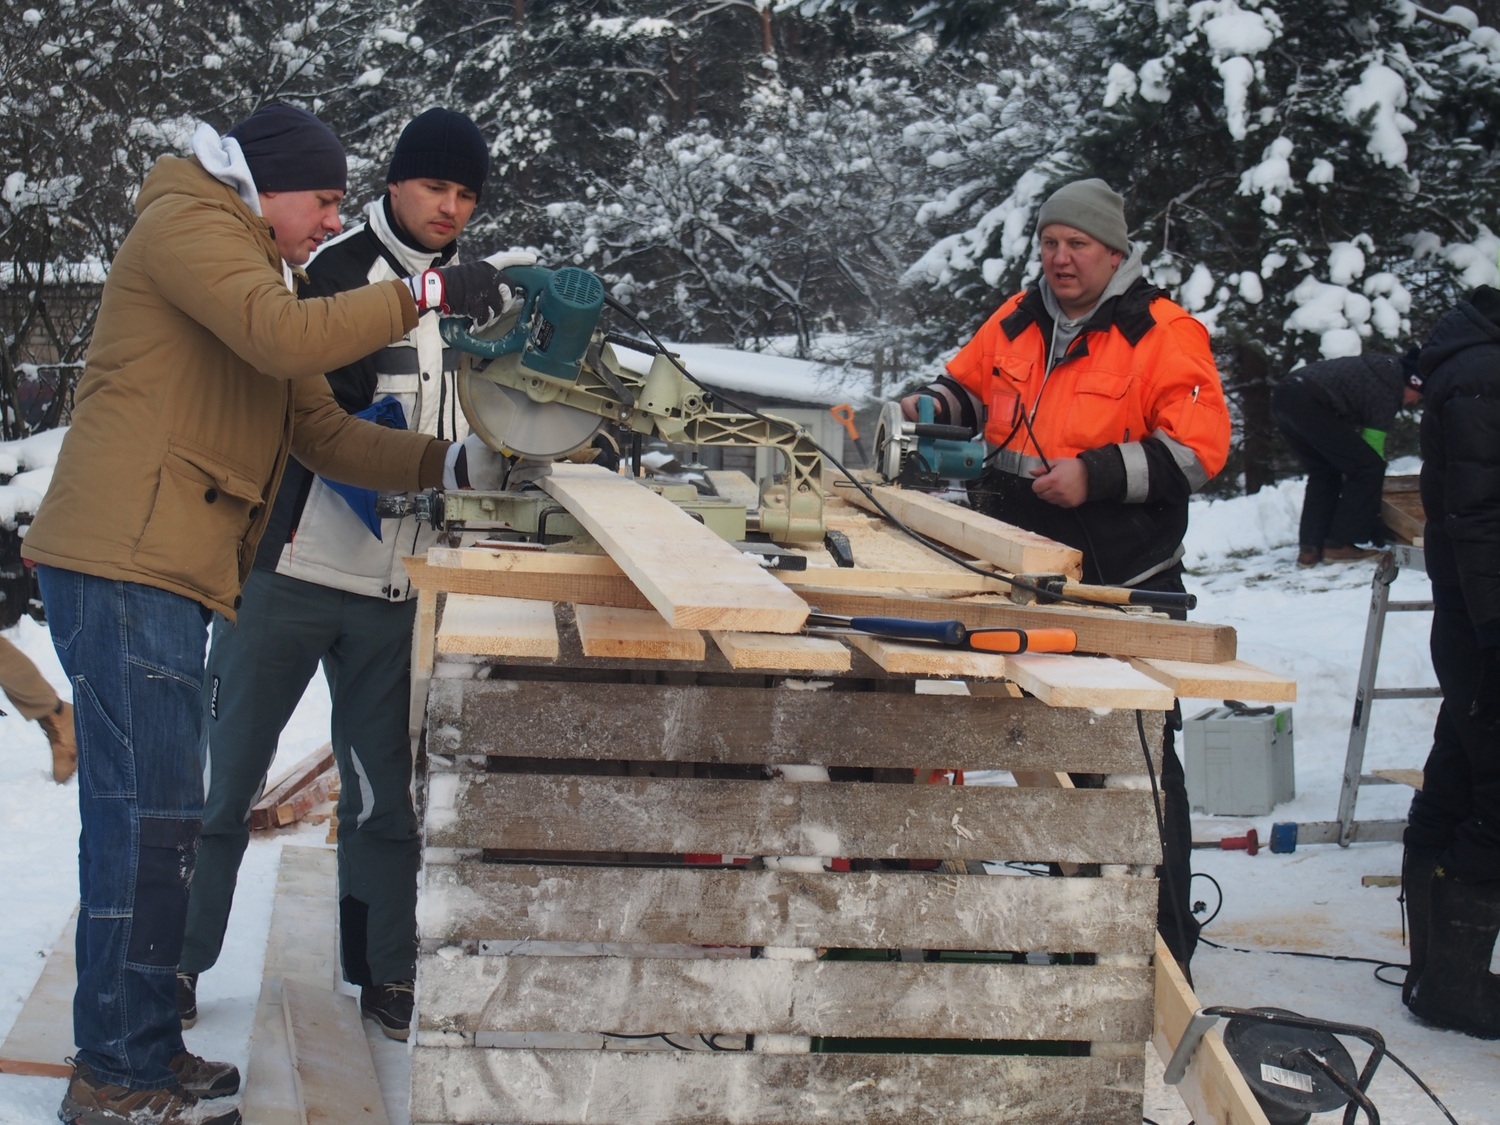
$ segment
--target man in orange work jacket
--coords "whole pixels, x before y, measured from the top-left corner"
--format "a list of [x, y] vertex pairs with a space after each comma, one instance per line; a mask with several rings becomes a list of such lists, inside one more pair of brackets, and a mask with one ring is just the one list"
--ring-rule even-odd
[[[948, 375], [902, 400], [905, 417], [916, 420], [916, 400], [924, 394], [935, 399], [935, 420], [982, 430], [987, 446], [986, 471], [971, 489], [973, 503], [985, 514], [1082, 550], [1085, 582], [1180, 592], [1189, 497], [1222, 469], [1228, 456], [1230, 424], [1206, 328], [1143, 278], [1140, 250], [1130, 248], [1122, 198], [1098, 178], [1066, 184], [1044, 202], [1037, 220], [1042, 276], [1035, 286], [1006, 300], [948, 365]], [[1176, 910], [1164, 902], [1160, 930], [1184, 967], [1196, 942], [1197, 925], [1187, 908], [1191, 835], [1182, 771], [1172, 744], [1176, 715], [1168, 718], [1161, 778], [1167, 817], [1166, 857]]]

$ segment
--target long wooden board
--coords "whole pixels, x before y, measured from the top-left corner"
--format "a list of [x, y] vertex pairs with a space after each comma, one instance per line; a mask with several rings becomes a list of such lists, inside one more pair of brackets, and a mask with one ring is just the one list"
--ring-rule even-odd
[[1061, 606], [1024, 606], [976, 600], [955, 601], [930, 598], [877, 596], [846, 591], [798, 587], [797, 592], [821, 612], [846, 616], [892, 616], [934, 620], [958, 619], [970, 627], [993, 626], [1024, 628], [1065, 627], [1076, 631], [1079, 651], [1122, 657], [1146, 657], [1218, 664], [1236, 659], [1236, 634], [1232, 626], [1170, 620], [1160, 617], [1080, 609]]
[[1131, 660], [1132, 666], [1170, 688], [1176, 696], [1187, 698], [1235, 699], [1262, 702], [1291, 702], [1296, 700], [1296, 681], [1239, 660], [1216, 664], [1201, 664], [1182, 661], [1137, 658]]
[[433, 682], [429, 715], [428, 746], [436, 753], [570, 759], [632, 759], [757, 764], [800, 764], [909, 768], [925, 764], [936, 768], [1036, 770], [1131, 774], [1145, 771], [1133, 716], [1123, 710], [1101, 715], [1078, 709], [1054, 709], [1035, 699], [953, 697], [941, 701], [942, 738], [933, 739], [934, 701], [912, 693], [768, 690], [753, 688], [602, 683], [440, 679]]
[[518, 940], [853, 948], [1016, 949], [1149, 955], [1154, 943], [1157, 883], [1150, 879], [1077, 879], [889, 873], [812, 873], [760, 871], [428, 863], [424, 877], [430, 890], [421, 906], [423, 943], [434, 946], [461, 941]]
[[[1269, 1125], [1268, 1120], [1229, 1053], [1218, 1030], [1212, 1028], [1201, 1042], [1182, 1081], [1176, 1088], [1196, 1121], [1209, 1125]], [[1152, 1040], [1163, 1063], [1168, 1063], [1186, 1027], [1200, 1005], [1172, 956], [1158, 935], [1155, 950], [1156, 982]]]
[[294, 980], [283, 980], [281, 997], [303, 1125], [390, 1125], [357, 1004], [350, 997]]
[[1005, 676], [1006, 658], [1002, 655], [928, 644], [901, 642], [868, 635], [853, 634], [846, 638], [851, 645], [863, 652], [885, 671], [896, 674], [984, 679], [999, 679]]
[[1142, 864], [1159, 863], [1160, 849], [1149, 793], [1135, 790], [1073, 790], [834, 783], [814, 784], [686, 779], [510, 775], [502, 777], [459, 774], [453, 786], [434, 787], [427, 812], [427, 846], [588, 852], [699, 853], [743, 855], [1022, 860]]
[[541, 482], [542, 488], [566, 507], [613, 558], [658, 611], [674, 627], [781, 633], [796, 633], [806, 621], [807, 607], [778, 581], [683, 510], [628, 479], [591, 465], [557, 464]]
[[1165, 711], [1173, 708], [1174, 696], [1170, 689], [1123, 661], [1106, 658], [1093, 659], [1046, 653], [1025, 653], [1007, 658], [1006, 674], [1009, 679], [1051, 706], [1066, 708], [1122, 708]]
[[816, 1121], [822, 1125], [991, 1125], [1001, 1121], [1095, 1125], [1134, 1125], [1140, 1118], [1145, 1059], [996, 1056], [930, 1056], [849, 1054], [783, 1055], [736, 1052], [687, 1052], [451, 1049], [419, 1046], [413, 1052], [412, 1122], [470, 1125], [501, 1121], [517, 1125], [702, 1125], [707, 1122], [766, 1125]]
[[[971, 626], [1064, 627], [1077, 631], [1080, 650], [1124, 657], [1145, 657], [1218, 664], [1236, 658], [1236, 639], [1233, 627], [1056, 606], [1021, 606], [1008, 603], [907, 596], [881, 596], [857, 590], [798, 585], [795, 591], [807, 604], [822, 611], [850, 616], [901, 616], [932, 620], [956, 618]], [[436, 547], [429, 555], [445, 560], [442, 566], [417, 557], [403, 560], [414, 587], [424, 591], [472, 594], [631, 608], [652, 608], [652, 603], [613, 562], [594, 556], [572, 556], [549, 553], [456, 551], [444, 556]], [[804, 581], [812, 582], [829, 567], [803, 572]]]
[[851, 654], [844, 645], [830, 638], [793, 635], [714, 631], [710, 635], [732, 667], [738, 670], [781, 670], [811, 672], [845, 672], [851, 668]]
[[75, 907], [59, 936], [20, 1012], [0, 1048], [0, 1072], [32, 1076], [65, 1078], [71, 1076], [74, 1068], [63, 1060], [72, 1054], [74, 1046], [72, 1003], [76, 986], [75, 937], [79, 911]]
[[456, 594], [450, 594], [446, 600], [437, 633], [436, 647], [438, 652], [555, 659], [561, 650], [552, 605], [541, 601]]
[[1029, 1040], [1144, 1041], [1151, 1033], [1150, 999], [1155, 975], [1149, 967], [1056, 966], [740, 959], [704, 960], [607, 957], [490, 956], [471, 961], [424, 958], [420, 967], [421, 1028], [448, 1031], [601, 1031], [619, 1035], [648, 1035], [663, 1029], [692, 1034], [782, 1034], [861, 1037], [977, 1038]]
[[696, 630], [673, 629], [655, 610], [636, 610], [578, 604], [575, 608], [576, 627], [584, 656], [644, 660], [679, 660], [702, 661], [707, 653], [703, 635]]
[[337, 889], [336, 853], [333, 849], [289, 845], [282, 848], [263, 969], [263, 976], [253, 1024], [242, 1111], [245, 1120], [260, 1125], [304, 1125], [291, 1058], [281, 993], [284, 978], [326, 989], [334, 986], [338, 969], [335, 928]]
[[[652, 604], [623, 573], [608, 574], [578, 573], [553, 568], [550, 561], [546, 569], [537, 569], [535, 559], [590, 558], [586, 556], [538, 555], [519, 552], [506, 552], [494, 554], [466, 551], [453, 553], [462, 556], [463, 565], [436, 564], [419, 557], [404, 557], [403, 562], [413, 586], [423, 592], [526, 598], [548, 602], [565, 602], [651, 610]], [[479, 565], [480, 559], [488, 559], [496, 565]]]
[[[326, 743], [293, 766], [272, 786], [250, 810], [250, 827], [252, 831], [283, 826], [295, 820], [296, 816], [282, 811], [284, 806], [289, 806], [293, 797], [309, 787], [317, 785], [319, 777], [334, 769], [335, 762], [331, 743]], [[327, 798], [329, 790], [325, 785], [320, 795], [304, 807], [309, 808]], [[336, 776], [331, 784], [337, 785]]]
[[[877, 484], [871, 490], [872, 494], [892, 515], [916, 531], [977, 559], [988, 561], [1011, 573], [1064, 574], [1076, 581], [1081, 579], [1083, 557], [1081, 552], [1066, 545], [921, 492]], [[874, 512], [878, 509], [856, 488], [847, 488], [840, 494], [852, 504]]]

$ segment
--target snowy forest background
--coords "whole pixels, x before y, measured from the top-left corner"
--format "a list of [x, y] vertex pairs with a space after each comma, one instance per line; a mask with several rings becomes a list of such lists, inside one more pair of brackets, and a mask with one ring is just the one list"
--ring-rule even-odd
[[[1268, 414], [1269, 388], [1297, 363], [1370, 349], [1402, 352], [1468, 287], [1500, 281], [1496, 180], [1500, 47], [1496, 0], [1438, 12], [1404, 0], [650, 0], [264, 0], [200, 4], [185, 0], [0, 0], [0, 331], [0, 438], [15, 438], [58, 424], [88, 343], [98, 282], [133, 219], [132, 200], [145, 172], [162, 152], [183, 151], [196, 120], [223, 128], [275, 98], [312, 108], [341, 134], [352, 161], [347, 220], [380, 191], [390, 147], [408, 118], [435, 103], [470, 112], [492, 143], [492, 180], [467, 237], [470, 247], [532, 246], [547, 264], [592, 268], [663, 337], [820, 357], [868, 369], [874, 397], [931, 374], [1007, 294], [1038, 273], [1032, 235], [1037, 206], [1061, 182], [1100, 175], [1122, 192], [1152, 278], [1209, 325], [1236, 416], [1236, 451], [1217, 488], [1252, 492], [1294, 468], [1277, 445]], [[1412, 449], [1409, 422], [1391, 452]]]

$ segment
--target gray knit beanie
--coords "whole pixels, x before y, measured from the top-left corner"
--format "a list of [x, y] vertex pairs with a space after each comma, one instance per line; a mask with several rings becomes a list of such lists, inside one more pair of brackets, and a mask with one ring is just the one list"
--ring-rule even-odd
[[1111, 189], [1102, 179], [1094, 178], [1068, 184], [1055, 191], [1044, 203], [1039, 212], [1036, 227], [1037, 235], [1049, 224], [1060, 223], [1083, 231], [1113, 249], [1128, 254], [1130, 249], [1122, 197]]

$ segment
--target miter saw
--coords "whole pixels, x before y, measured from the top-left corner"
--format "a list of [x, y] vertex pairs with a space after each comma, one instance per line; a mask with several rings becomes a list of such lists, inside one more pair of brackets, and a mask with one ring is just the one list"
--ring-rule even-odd
[[[609, 335], [598, 327], [607, 299], [601, 280], [582, 268], [507, 267], [504, 278], [525, 296], [518, 309], [477, 330], [464, 318], [444, 318], [440, 325], [443, 341], [465, 353], [457, 379], [457, 397], [472, 430], [497, 452], [547, 462], [588, 446], [607, 422], [623, 430], [679, 444], [762, 446], [783, 452], [789, 468], [781, 475], [760, 484], [757, 530], [778, 543], [819, 543], [824, 537], [821, 452], [804, 430], [790, 421], [756, 413], [727, 413], [714, 410], [712, 394], [693, 381], [676, 357], [657, 349], [644, 375], [622, 364]], [[524, 533], [546, 523], [548, 497], [538, 493], [465, 491], [387, 499], [384, 514], [414, 513], [451, 532], [489, 528]], [[742, 515], [738, 534], [720, 529], [725, 538], [744, 538], [743, 505], [731, 505]]]
[[921, 395], [916, 398], [918, 421], [906, 420], [899, 402], [886, 403], [879, 418], [874, 441], [875, 467], [883, 480], [907, 488], [931, 491], [944, 489], [946, 481], [976, 479], [984, 471], [984, 442], [975, 440], [968, 427], [935, 423], [935, 402], [931, 396]]

